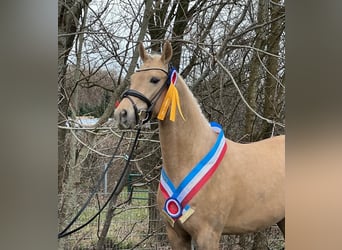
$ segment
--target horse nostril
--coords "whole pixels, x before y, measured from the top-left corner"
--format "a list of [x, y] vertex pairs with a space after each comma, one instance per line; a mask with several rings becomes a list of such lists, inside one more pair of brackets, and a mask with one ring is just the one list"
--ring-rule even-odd
[[128, 110], [124, 109], [120, 112], [120, 117], [122, 118], [126, 118], [127, 116], [127, 111]]

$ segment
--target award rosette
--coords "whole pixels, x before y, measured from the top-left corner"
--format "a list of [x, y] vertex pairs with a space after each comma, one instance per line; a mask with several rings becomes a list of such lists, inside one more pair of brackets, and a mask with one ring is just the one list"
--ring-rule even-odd
[[171, 197], [165, 201], [164, 209], [167, 213], [168, 215], [174, 219], [178, 219], [181, 216], [182, 212], [182, 208], [180, 203], [175, 199]]

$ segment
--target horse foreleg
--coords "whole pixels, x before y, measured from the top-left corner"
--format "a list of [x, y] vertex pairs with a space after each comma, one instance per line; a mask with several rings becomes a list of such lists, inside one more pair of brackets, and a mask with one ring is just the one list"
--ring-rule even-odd
[[283, 235], [283, 236], [285, 240], [285, 218], [282, 219], [282, 220], [277, 223], [277, 224]]
[[197, 247], [196, 249], [201, 250], [218, 250], [219, 248], [219, 242], [221, 235], [220, 233], [216, 233], [211, 230], [202, 230], [196, 237], [195, 235], [195, 240]]
[[167, 233], [171, 246], [173, 250], [191, 250], [191, 236], [184, 231], [175, 231], [175, 229], [167, 225], [166, 228]]

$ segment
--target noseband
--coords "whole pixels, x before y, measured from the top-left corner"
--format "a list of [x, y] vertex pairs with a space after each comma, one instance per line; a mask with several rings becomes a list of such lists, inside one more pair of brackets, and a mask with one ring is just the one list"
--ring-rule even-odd
[[[130, 101], [134, 109], [135, 115], [136, 124], [138, 125], [139, 119], [143, 112], [145, 115], [144, 119], [142, 119], [141, 123], [144, 124], [150, 120], [152, 115], [152, 111], [156, 102], [160, 97], [164, 89], [168, 87], [170, 84], [170, 77], [169, 72], [161, 68], [147, 68], [145, 69], [139, 69], [135, 71], [138, 72], [154, 70], [159, 70], [165, 73], [168, 77], [167, 79], [155, 95], [150, 99], [140, 92], [132, 89], [129, 89], [123, 92], [121, 99], [126, 98]], [[139, 110], [133, 99], [130, 97], [135, 97], [139, 99], [144, 102], [147, 106], [147, 110]]]

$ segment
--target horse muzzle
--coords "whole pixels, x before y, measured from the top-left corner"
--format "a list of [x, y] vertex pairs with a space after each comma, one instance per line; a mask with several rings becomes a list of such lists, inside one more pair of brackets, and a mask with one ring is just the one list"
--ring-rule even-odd
[[[149, 99], [139, 92], [134, 90], [126, 90], [122, 96], [122, 100], [116, 109], [114, 115], [115, 120], [119, 121], [119, 127], [126, 129], [130, 128], [134, 128], [147, 122], [151, 119], [152, 109], [153, 106]], [[136, 98], [146, 104], [147, 108], [139, 108], [138, 106], [133, 98]]]
[[119, 124], [119, 128], [124, 129], [126, 129], [133, 128], [136, 124], [134, 113], [134, 111], [130, 109], [122, 108], [118, 107], [115, 111], [114, 114], [114, 118], [118, 123]]

